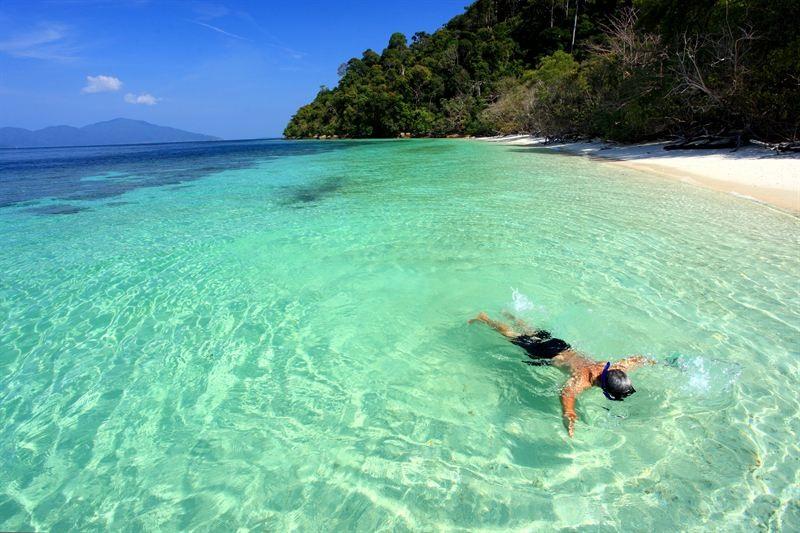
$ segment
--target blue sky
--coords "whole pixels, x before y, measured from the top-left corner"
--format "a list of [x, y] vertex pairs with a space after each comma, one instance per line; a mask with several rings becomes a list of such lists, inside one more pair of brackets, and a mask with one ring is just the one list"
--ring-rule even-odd
[[433, 31], [466, 7], [470, 0], [300, 0], [211, 2], [186, 0], [3, 0], [0, 4], [0, 125], [34, 129], [61, 124], [78, 126], [118, 117], [127, 117], [232, 139], [279, 136], [293, 111], [312, 99], [321, 84], [336, 85], [338, 65], [368, 48], [381, 52], [392, 32], [399, 31], [410, 37], [415, 31]]

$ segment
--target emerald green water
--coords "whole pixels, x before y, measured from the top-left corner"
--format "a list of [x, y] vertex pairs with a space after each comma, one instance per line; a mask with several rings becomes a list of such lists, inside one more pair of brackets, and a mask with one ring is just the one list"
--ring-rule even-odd
[[[583, 159], [457, 139], [388, 142], [262, 142], [136, 147], [11, 151], [0, 153], [0, 496], [0, 530], [416, 530], [517, 529], [788, 531], [800, 529], [800, 364], [800, 220], [735, 197]], [[602, 361], [640, 352], [664, 363], [631, 373], [637, 393], [623, 403], [606, 401], [596, 388], [579, 398], [577, 435], [571, 441], [562, 427], [558, 394], [565, 377], [553, 368], [523, 365], [524, 353], [486, 328], [465, 323], [480, 310], [497, 315], [508, 309]]]

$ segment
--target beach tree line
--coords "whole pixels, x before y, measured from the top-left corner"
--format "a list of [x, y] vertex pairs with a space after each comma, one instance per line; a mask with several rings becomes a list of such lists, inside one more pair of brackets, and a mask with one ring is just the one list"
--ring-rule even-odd
[[369, 50], [341, 65], [336, 88], [322, 87], [314, 100], [297, 111], [283, 132], [287, 138], [479, 135], [529, 133], [557, 139], [593, 136], [626, 142], [677, 135], [687, 138], [732, 136], [770, 141], [798, 140], [800, 127], [800, 2], [793, 0], [478, 0], [434, 33], [415, 33], [409, 42], [404, 34], [394, 33], [382, 53]]

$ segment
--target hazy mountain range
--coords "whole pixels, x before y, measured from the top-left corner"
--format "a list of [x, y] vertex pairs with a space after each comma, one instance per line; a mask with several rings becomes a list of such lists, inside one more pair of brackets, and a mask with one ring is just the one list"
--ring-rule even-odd
[[73, 146], [154, 143], [204, 141], [221, 140], [215, 137], [152, 124], [144, 121], [119, 118], [97, 123], [78, 128], [70, 126], [53, 126], [33, 131], [29, 129], [9, 127], [0, 128], [0, 147], [40, 147]]

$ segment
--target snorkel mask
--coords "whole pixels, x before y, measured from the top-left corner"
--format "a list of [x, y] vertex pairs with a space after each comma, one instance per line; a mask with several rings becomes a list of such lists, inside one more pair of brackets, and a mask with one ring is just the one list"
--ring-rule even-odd
[[613, 396], [609, 393], [608, 386], [608, 375], [611, 364], [609, 360], [606, 364], [601, 374], [600, 379], [600, 386], [603, 393], [606, 398], [612, 401], [624, 401], [624, 398], [636, 392], [634, 388], [631, 386], [629, 391], [623, 396]]

